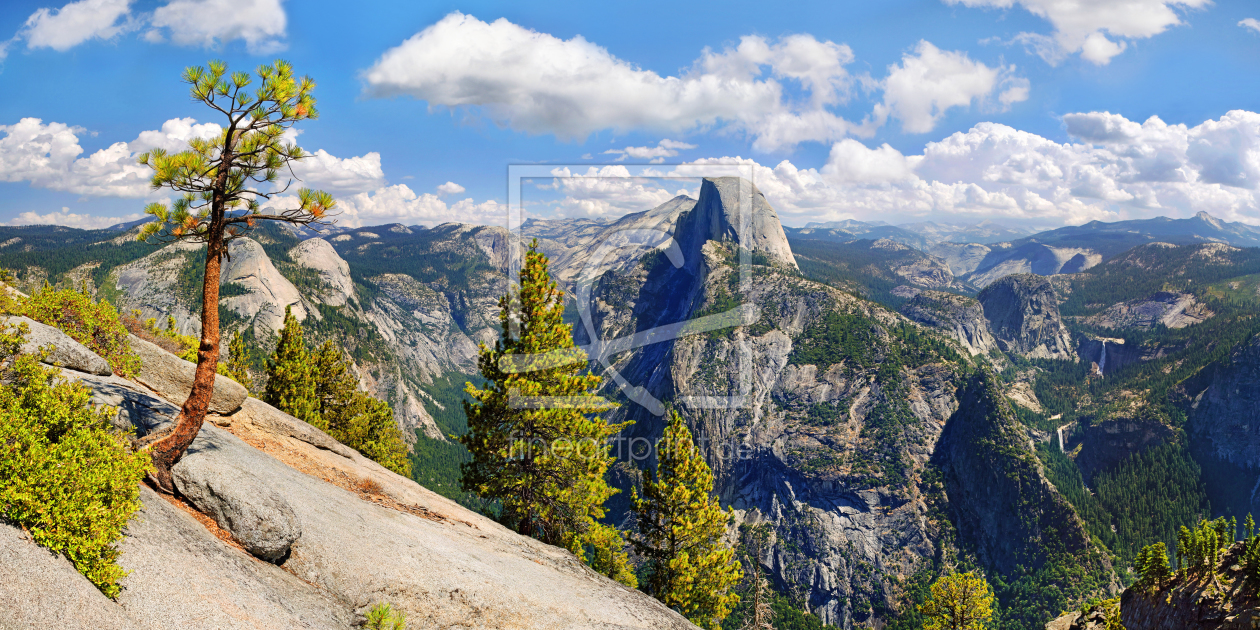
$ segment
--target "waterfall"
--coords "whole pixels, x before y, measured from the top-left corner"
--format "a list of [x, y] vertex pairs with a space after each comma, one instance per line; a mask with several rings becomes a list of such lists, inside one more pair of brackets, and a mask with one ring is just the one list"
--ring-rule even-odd
[[1099, 370], [1099, 374], [1101, 377], [1104, 373], [1106, 356], [1106, 340], [1102, 340], [1102, 349], [1100, 359], [1098, 363]]

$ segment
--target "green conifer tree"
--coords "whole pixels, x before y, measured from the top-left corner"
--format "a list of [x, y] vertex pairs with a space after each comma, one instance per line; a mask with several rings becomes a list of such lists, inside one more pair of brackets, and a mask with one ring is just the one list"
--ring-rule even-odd
[[930, 588], [930, 598], [919, 607], [925, 621], [924, 630], [982, 630], [987, 627], [993, 614], [994, 595], [983, 576], [971, 572], [961, 573], [952, 572], [935, 581]]
[[657, 448], [658, 465], [654, 480], [650, 474], [644, 477], [642, 499], [635, 491], [632, 501], [639, 532], [633, 541], [636, 551], [645, 558], [649, 576], [645, 589], [660, 601], [677, 610], [694, 623], [705, 628], [717, 628], [740, 598], [732, 589], [742, 578], [741, 566], [734, 561], [734, 550], [725, 540], [726, 526], [731, 514], [722, 510], [716, 497], [712, 496], [713, 480], [712, 472], [694, 443], [689, 430], [677, 412], [671, 412], [671, 419]]
[[1245, 539], [1249, 540], [1255, 536], [1255, 522], [1250, 512], [1248, 514], [1244, 522], [1244, 527]]
[[459, 439], [470, 451], [472, 460], [461, 465], [461, 488], [500, 503], [502, 521], [520, 533], [571, 549], [598, 570], [631, 586], [636, 582], [627, 567], [623, 539], [617, 531], [598, 522], [605, 514], [604, 502], [617, 491], [608, 485], [605, 476], [612, 461], [608, 439], [626, 425], [610, 425], [595, 413], [612, 407], [594, 394], [602, 379], [586, 371], [586, 354], [574, 346], [570, 325], [563, 324], [564, 296], [548, 273], [549, 259], [533, 243], [526, 254], [515, 296], [508, 294], [500, 298], [500, 322], [503, 333], [493, 348], [481, 345], [479, 366], [487, 388], [465, 387], [472, 401], [463, 403], [470, 431]]
[[286, 307], [284, 324], [276, 349], [269, 362], [269, 373], [263, 400], [280, 410], [322, 429], [327, 428], [318, 412], [318, 402], [316, 398], [315, 383], [310, 355], [304, 343], [302, 326], [292, 314], [291, 307]]
[[253, 390], [253, 384], [249, 369], [249, 352], [239, 329], [233, 336], [229, 346], [229, 358], [227, 366], [227, 376], [242, 385], [248, 390]]
[[321, 420], [321, 428], [334, 438], [398, 474], [410, 477], [411, 466], [407, 447], [388, 403], [377, 399], [358, 389], [358, 382], [351, 371], [348, 357], [331, 341], [326, 341], [310, 360], [316, 414]]

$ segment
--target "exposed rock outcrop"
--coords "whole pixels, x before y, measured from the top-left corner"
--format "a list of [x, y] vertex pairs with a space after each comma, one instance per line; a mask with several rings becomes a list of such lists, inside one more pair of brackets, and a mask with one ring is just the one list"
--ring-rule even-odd
[[1222, 459], [1244, 467], [1253, 468], [1260, 466], [1260, 433], [1256, 429], [1260, 424], [1260, 335], [1234, 349], [1229, 357], [1209, 366], [1179, 386], [1178, 390], [1187, 403], [1188, 427], [1194, 438], [1209, 441], [1211, 453]]
[[1159, 588], [1136, 585], [1126, 590], [1121, 598], [1120, 617], [1126, 630], [1241, 630], [1260, 627], [1260, 598], [1257, 594], [1255, 581], [1247, 573], [1242, 559], [1243, 543], [1236, 543], [1223, 551], [1220, 564], [1212, 572], [1196, 571], [1176, 576]]
[[[191, 391], [197, 365], [179, 358], [157, 346], [133, 335], [128, 335], [132, 350], [141, 358], [142, 366], [136, 380], [168, 400], [173, 400], [182, 405]], [[208, 411], [220, 414], [229, 414], [236, 411], [248, 396], [248, 391], [240, 384], [224, 376], [216, 374], [214, 390]]]
[[776, 212], [755, 185], [739, 177], [704, 178], [695, 206], [679, 218], [676, 233], [684, 254], [690, 260], [697, 260], [704, 242], [711, 241], [737, 243], [751, 252], [765, 254], [771, 261], [796, 269], [797, 265]]
[[26, 317], [17, 316], [1, 318], [4, 322], [12, 326], [25, 325], [28, 331], [24, 338], [24, 343], [19, 352], [34, 354], [46, 348], [50, 351], [42, 360], [45, 364], [97, 375], [111, 375], [112, 371], [107, 361], [57, 328], [37, 322]]
[[337, 253], [330, 243], [320, 238], [312, 238], [302, 242], [296, 247], [289, 251], [289, 258], [299, 265], [314, 270], [318, 273], [323, 286], [316, 297], [321, 302], [330, 306], [342, 306], [355, 297], [355, 291], [348, 264]]
[[954, 283], [954, 276], [948, 265], [943, 261], [935, 257], [926, 255], [903, 244], [889, 239], [878, 239], [872, 243], [871, 248], [889, 251], [897, 251], [906, 252], [908, 260], [900, 264], [896, 264], [890, 269], [893, 273], [905, 280], [924, 287], [933, 288], [941, 288], [948, 287]]
[[[412, 627], [627, 629], [695, 630], [693, 625], [649, 596], [593, 572], [569, 552], [516, 534], [393, 473], [351, 451], [331, 447], [331, 439], [306, 424], [253, 399], [233, 416], [232, 433], [207, 423], [180, 464], [183, 490], [234, 538], [223, 540], [183, 509], [141, 487], [142, 509], [127, 526], [118, 563], [127, 571], [117, 603], [107, 600], [65, 561], [40, 548], [11, 526], [0, 524], [0, 627], [116, 628], [265, 629], [359, 627], [368, 608], [384, 600], [405, 612]], [[252, 548], [251, 530], [282, 525], [289, 519], [301, 535], [290, 542], [288, 553], [275, 558], [283, 567], [254, 558], [235, 545]], [[285, 501], [289, 513], [277, 514], [259, 494]], [[250, 527], [241, 527], [240, 516], [254, 517]], [[132, 384], [136, 396], [147, 396], [142, 387]]]
[[292, 307], [293, 316], [302, 322], [307, 318], [308, 312], [296, 287], [278, 271], [259, 243], [251, 238], [240, 238], [231, 242], [221, 275], [221, 284], [226, 285], [235, 285], [244, 290], [243, 294], [222, 298], [221, 304], [246, 320], [253, 322], [256, 336], [261, 339], [278, 332], [283, 326], [285, 307]]
[[983, 306], [976, 299], [949, 293], [934, 291], [923, 291], [913, 298], [900, 309], [901, 313], [911, 320], [941, 330], [955, 339], [973, 355], [985, 355], [999, 347], [990, 330]]
[[990, 328], [999, 348], [1004, 351], [1030, 358], [1075, 360], [1076, 356], [1069, 331], [1062, 322], [1055, 293], [1049, 281], [1037, 275], [1024, 274], [1006, 277], [988, 286], [978, 296]]
[[266, 469], [265, 455], [254, 449], [234, 448], [228, 443], [232, 437], [211, 428], [201, 434], [171, 471], [176, 489], [200, 511], [210, 516], [251, 554], [268, 561], [279, 562], [287, 558], [292, 545], [302, 534], [300, 525], [288, 501], [278, 492], [272, 489], [268, 480], [259, 477], [255, 471]]
[[1158, 292], [1147, 298], [1118, 303], [1095, 315], [1089, 317], [1084, 320], [1087, 324], [1109, 328], [1134, 328], [1148, 330], [1158, 325], [1175, 329], [1201, 323], [1214, 314], [1202, 304], [1198, 303], [1194, 296], [1188, 293]]

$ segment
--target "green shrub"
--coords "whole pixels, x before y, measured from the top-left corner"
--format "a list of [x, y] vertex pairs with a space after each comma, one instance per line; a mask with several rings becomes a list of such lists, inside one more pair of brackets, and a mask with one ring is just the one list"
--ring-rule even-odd
[[365, 627], [371, 630], [406, 630], [406, 617], [403, 611], [394, 609], [390, 603], [378, 602], [368, 611]]
[[114, 307], [106, 301], [94, 301], [89, 295], [70, 289], [57, 290], [47, 284], [19, 305], [19, 312], [33, 320], [56, 327], [106, 360], [115, 374], [126, 377], [132, 377], [138, 374], [141, 363], [139, 357], [132, 352], [128, 340], [128, 333]]
[[[147, 454], [130, 452], [125, 438], [108, 423], [112, 410], [87, 405], [91, 394], [85, 387], [58, 379], [56, 371], [41, 367], [36, 356], [20, 354], [0, 375], [0, 439], [0, 518], [27, 529], [37, 544], [66, 555], [76, 568], [107, 596], [116, 598], [120, 589], [116, 582], [127, 574], [115, 562], [120, 553], [113, 545], [122, 538], [122, 528], [139, 507], [137, 486], [151, 465]], [[8, 360], [20, 347], [21, 333], [9, 328], [0, 331], [0, 359]]]

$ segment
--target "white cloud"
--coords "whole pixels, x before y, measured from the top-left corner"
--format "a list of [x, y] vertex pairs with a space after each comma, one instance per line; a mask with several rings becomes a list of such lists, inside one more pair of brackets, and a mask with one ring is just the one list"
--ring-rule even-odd
[[628, 158], [643, 160], [649, 160], [653, 163], [662, 163], [666, 157], [676, 157], [679, 150], [688, 150], [698, 148], [694, 145], [668, 139], [663, 139], [654, 147], [639, 147], [629, 146], [622, 149], [613, 149], [602, 152], [606, 154], [620, 155], [615, 161], [622, 161]]
[[[417, 194], [405, 184], [380, 187], [372, 191], [337, 197], [337, 207], [333, 218], [338, 225], [352, 228], [392, 223], [435, 225], [448, 222], [455, 222], [494, 225], [507, 225], [507, 207], [494, 201], [478, 202], [470, 198], [449, 204], [434, 194]], [[297, 198], [287, 196], [277, 198], [265, 207], [280, 208], [293, 207]]]
[[1256, 32], [1260, 34], [1260, 21], [1255, 18], [1246, 18], [1238, 22], [1238, 26], [1246, 28]]
[[[193, 118], [178, 118], [165, 121], [160, 130], [142, 131], [132, 142], [117, 142], [86, 157], [80, 157], [83, 151], [78, 138], [85, 130], [55, 122], [45, 123], [37, 118], [24, 118], [14, 125], [0, 127], [0, 181], [26, 181], [37, 187], [88, 195], [141, 198], [155, 195], [150, 188], [151, 169], [136, 163], [137, 154], [155, 148], [175, 152], [187, 149], [189, 140], [195, 137], [210, 138], [221, 134], [222, 128], [214, 123], [199, 123]], [[338, 192], [357, 192], [379, 188], [385, 184], [379, 153], [371, 152], [363, 156], [340, 159], [318, 149], [306, 159], [294, 164], [294, 171], [306, 186]]]
[[131, 214], [118, 217], [103, 217], [85, 214], [71, 213], [67, 207], [63, 207], [60, 212], [52, 212], [42, 215], [35, 212], [24, 212], [8, 222], [12, 225], [31, 225], [50, 224], [85, 229], [99, 229], [122, 223], [134, 221], [144, 218], [146, 214], [140, 213]]
[[922, 155], [904, 156], [887, 145], [872, 150], [850, 139], [836, 143], [822, 169], [800, 168], [785, 159], [772, 167], [738, 157], [701, 159], [666, 174], [674, 176], [706, 176], [723, 164], [752, 164], [756, 183], [788, 224], [855, 218], [865, 220], [971, 220], [994, 219], [1043, 225], [1162, 216], [1185, 217], [1203, 210], [1226, 220], [1256, 224], [1260, 218], [1260, 113], [1234, 111], [1194, 127], [1167, 124], [1154, 116], [1141, 124], [1107, 112], [1074, 113], [1063, 117], [1068, 133], [1080, 142], [1062, 143], [996, 123], [985, 123], [925, 145]]
[[681, 191], [671, 192], [664, 187], [665, 182], [651, 177], [633, 177], [626, 167], [619, 165], [598, 167], [591, 166], [584, 172], [574, 172], [566, 167], [555, 168], [550, 173], [555, 177], [548, 183], [539, 183], [539, 187], [561, 191], [565, 196], [557, 205], [557, 215], [564, 217], [586, 217], [617, 216], [654, 207], [678, 195]]
[[995, 90], [1002, 90], [997, 99], [1004, 108], [1015, 102], [1026, 100], [1028, 95], [1028, 83], [1026, 79], [1014, 77], [1014, 66], [992, 68], [971, 59], [963, 52], [941, 50], [927, 41], [920, 41], [912, 54], [906, 54], [899, 65], [890, 65], [888, 78], [883, 82], [884, 102], [876, 106], [875, 115], [881, 119], [890, 115], [901, 120], [903, 131], [910, 133], [925, 133], [931, 130], [949, 108], [969, 106], [973, 102], [989, 99]]
[[280, 0], [174, 0], [154, 11], [150, 19], [153, 29], [146, 33], [146, 40], [157, 42], [167, 38], [179, 45], [214, 48], [233, 40], [239, 39], [244, 41], [249, 51], [254, 54], [270, 54], [284, 49], [287, 17]]
[[[382, 169], [380, 154], [376, 152], [370, 152], [362, 156], [340, 159], [320, 149], [308, 154], [306, 158], [293, 164], [293, 171], [302, 186], [334, 192], [356, 192], [378, 188], [385, 185], [385, 176]], [[278, 181], [282, 185], [286, 181], [283, 177]]]
[[960, 4], [970, 7], [1010, 8], [1018, 4], [1030, 12], [1049, 21], [1055, 29], [1053, 36], [1022, 32], [1016, 37], [1051, 64], [1057, 64], [1070, 54], [1079, 52], [1084, 59], [1098, 65], [1104, 65], [1127, 48], [1129, 40], [1150, 38], [1183, 23], [1177, 11], [1206, 7], [1212, 0], [943, 0], [949, 4]]
[[451, 181], [449, 181], [437, 187], [439, 194], [444, 195], [460, 194], [466, 191], [465, 187], [464, 187]]
[[[753, 136], [758, 150], [771, 150], [805, 141], [835, 141], [858, 129], [824, 108], [848, 97], [851, 79], [844, 66], [853, 61], [852, 51], [846, 46], [795, 34], [773, 42], [758, 36], [745, 36], [736, 48], [716, 52], [706, 49], [690, 70], [677, 76], [664, 76], [615, 57], [605, 49], [578, 36], [566, 41], [500, 19], [490, 24], [456, 11], [386, 52], [364, 74], [368, 94], [378, 97], [408, 95], [427, 101], [431, 107], [469, 108], [501, 125], [532, 134], [553, 134], [562, 139], [581, 139], [596, 131], [641, 129], [677, 133], [720, 126]], [[786, 93], [796, 86], [805, 96], [797, 102]]]
[[834, 182], [857, 183], [880, 183], [900, 181], [913, 177], [912, 162], [899, 152], [886, 143], [876, 149], [869, 149], [857, 140], [847, 139], [833, 145], [827, 162], [821, 172]]
[[135, 26], [123, 18], [129, 15], [131, 0], [81, 0], [67, 4], [60, 9], [40, 8], [30, 15], [16, 37], [24, 39], [28, 48], [50, 48], [63, 52], [92, 38], [109, 39]]

